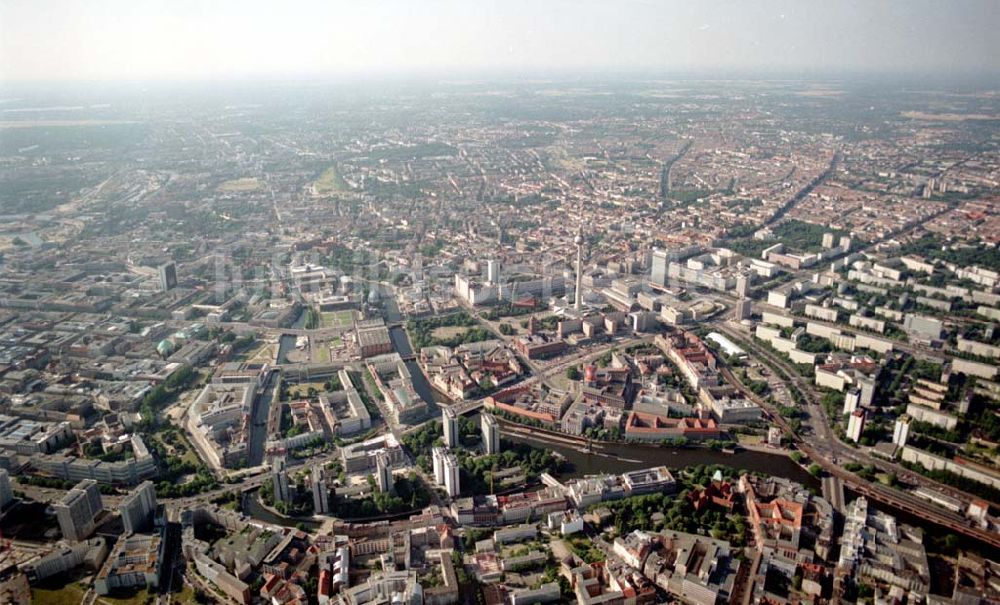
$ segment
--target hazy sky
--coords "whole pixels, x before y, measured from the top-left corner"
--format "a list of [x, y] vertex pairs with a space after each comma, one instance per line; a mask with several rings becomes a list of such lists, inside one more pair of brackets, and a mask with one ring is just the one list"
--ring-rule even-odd
[[795, 71], [819, 75], [833, 71], [924, 72], [965, 74], [1000, 73], [1000, 0], [283, 0], [0, 0], [0, 80], [33, 80], [277, 76], [501, 70], [509, 72], [566, 69], [686, 71]]

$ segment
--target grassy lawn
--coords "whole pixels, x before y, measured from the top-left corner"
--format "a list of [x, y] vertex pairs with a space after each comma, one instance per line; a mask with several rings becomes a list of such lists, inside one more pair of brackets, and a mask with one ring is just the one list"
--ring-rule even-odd
[[219, 191], [228, 192], [244, 192], [255, 191], [261, 188], [261, 183], [255, 178], [240, 178], [223, 182], [218, 188]]
[[446, 339], [465, 334], [468, 330], [468, 328], [463, 326], [442, 326], [434, 329], [432, 333], [432, 337], [438, 339]]
[[558, 389], [567, 390], [571, 387], [571, 381], [566, 377], [564, 373], [560, 373], [562, 374], [557, 374], [551, 377], [549, 380], [553, 387]]
[[82, 602], [86, 590], [78, 584], [70, 583], [59, 589], [55, 589], [34, 587], [31, 589], [32, 601], [35, 605], [65, 605], [76, 604]]
[[760, 445], [764, 443], [764, 437], [757, 435], [751, 435], [739, 434], [737, 436], [739, 444], [750, 445]]
[[328, 363], [330, 360], [330, 351], [328, 347], [324, 345], [313, 347], [313, 363]]
[[249, 350], [240, 356], [250, 362], [273, 362], [277, 352], [277, 345], [275, 344], [261, 343], [258, 347]]
[[95, 603], [98, 605], [143, 605], [148, 602], [155, 602], [156, 598], [155, 592], [152, 594], [145, 589], [141, 589], [133, 592], [123, 592], [111, 595], [98, 597]]
[[334, 166], [323, 172], [313, 185], [314, 189], [317, 194], [326, 194], [351, 191], [349, 187]]
[[194, 590], [186, 584], [182, 584], [182, 589], [178, 592], [171, 594], [171, 603], [183, 605], [192, 605], [196, 603]]
[[321, 327], [345, 327], [352, 326], [355, 318], [355, 311], [351, 310], [340, 310], [342, 311], [321, 312]]
[[298, 398], [305, 398], [307, 395], [310, 387], [314, 388], [317, 392], [322, 393], [325, 391], [325, 381], [319, 381], [315, 382], [288, 383], [288, 389], [291, 401], [297, 398], [291, 396], [297, 391], [299, 395]]

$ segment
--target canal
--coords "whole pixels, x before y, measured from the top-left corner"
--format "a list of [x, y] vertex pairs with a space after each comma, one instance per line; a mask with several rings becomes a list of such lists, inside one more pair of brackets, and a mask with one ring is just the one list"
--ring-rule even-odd
[[273, 397], [274, 382], [278, 375], [276, 371], [272, 371], [267, 374], [261, 395], [254, 398], [251, 420], [248, 459], [248, 466], [256, 466], [263, 463], [264, 453], [267, 434], [267, 420]]
[[[435, 405], [440, 398], [436, 394], [423, 372], [415, 360], [405, 361], [405, 363], [410, 373], [414, 389], [421, 398], [430, 405]], [[413, 355], [412, 347], [406, 334], [403, 328], [397, 326], [390, 329], [390, 338], [396, 351], [400, 356], [405, 357]]]
[[[255, 400], [253, 409], [248, 462], [252, 467], [263, 463], [264, 449], [266, 438], [266, 425], [272, 401], [272, 394], [271, 389], [274, 385], [272, 379], [277, 377], [272, 373], [269, 377], [263, 394]], [[285, 333], [280, 336], [278, 342], [278, 348], [275, 359], [278, 365], [286, 363], [288, 353], [296, 349], [297, 335]], [[307, 316], [307, 309], [303, 308], [289, 328], [296, 329], [303, 329]]]
[[[425, 402], [432, 406], [441, 401], [446, 401], [434, 391], [416, 361], [412, 360], [405, 362], [410, 373], [414, 389]], [[390, 339], [396, 352], [402, 357], [406, 358], [415, 355], [412, 346], [404, 329], [400, 326], [390, 327], [389, 333]], [[382, 289], [386, 322], [390, 324], [399, 323], [403, 319], [397, 304], [389, 290]]]
[[287, 358], [286, 355], [291, 351], [295, 350], [297, 338], [294, 334], [282, 334], [279, 339], [278, 346], [278, 350], [275, 358], [277, 363], [280, 364], [284, 363]]

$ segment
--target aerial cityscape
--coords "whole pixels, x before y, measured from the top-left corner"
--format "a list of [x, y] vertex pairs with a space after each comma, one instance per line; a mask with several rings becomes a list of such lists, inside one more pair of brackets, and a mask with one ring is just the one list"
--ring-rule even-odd
[[[735, 76], [589, 73], [473, 76], [307, 78], [150, 83], [2, 81], [0, 95], [0, 603], [359, 605], [581, 605], [866, 603], [963, 605], [1000, 603], [1000, 82], [995, 77]], [[0, 71], [24, 75], [8, 53]]]

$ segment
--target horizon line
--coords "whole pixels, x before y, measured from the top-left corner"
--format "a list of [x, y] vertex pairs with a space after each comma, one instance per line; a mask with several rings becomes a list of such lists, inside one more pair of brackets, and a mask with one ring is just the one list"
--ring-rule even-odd
[[360, 80], [402, 82], [432, 78], [427, 84], [440, 84], [467, 81], [527, 83], [545, 81], [595, 80], [602, 81], [647, 81], [664, 80], [716, 82], [753, 81], [863, 81], [876, 79], [880, 81], [909, 82], [915, 80], [929, 80], [936, 83], [963, 83], [989, 81], [1000, 87], [1000, 70], [981, 71], [872, 69], [868, 70], [825, 68], [805, 69], [720, 67], [716, 68], [658, 68], [635, 66], [609, 67], [542, 67], [526, 68], [500, 67], [376, 69], [328, 71], [276, 72], [214, 74], [206, 73], [193, 74], [153, 75], [147, 77], [119, 76], [72, 78], [5, 78], [0, 65], [0, 86], [36, 86], [98, 84], [164, 84], [237, 83], [314, 82], [318, 83], [355, 82]]

